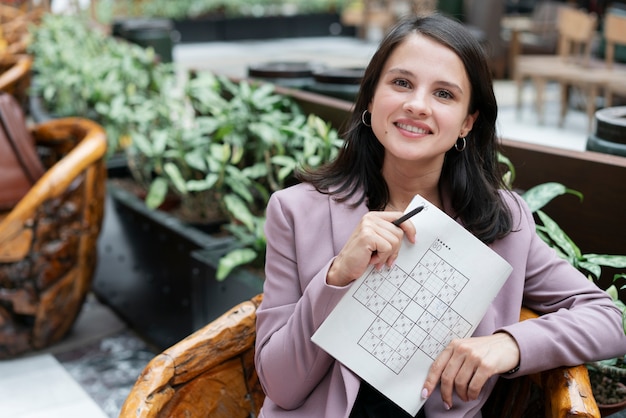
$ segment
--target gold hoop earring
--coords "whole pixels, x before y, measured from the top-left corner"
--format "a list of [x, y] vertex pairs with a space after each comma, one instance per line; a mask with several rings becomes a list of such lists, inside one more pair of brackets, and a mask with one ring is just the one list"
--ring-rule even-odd
[[369, 110], [365, 109], [362, 114], [361, 119], [363, 124], [367, 127], [371, 127], [371, 118], [370, 116], [370, 121], [369, 125], [366, 121], [366, 115], [368, 111]]
[[[461, 137], [459, 138], [458, 138], [454, 146], [455, 149], [459, 152], [461, 152], [465, 150], [467, 144], [466, 137]], [[463, 141], [461, 146], [459, 146], [459, 140]]]

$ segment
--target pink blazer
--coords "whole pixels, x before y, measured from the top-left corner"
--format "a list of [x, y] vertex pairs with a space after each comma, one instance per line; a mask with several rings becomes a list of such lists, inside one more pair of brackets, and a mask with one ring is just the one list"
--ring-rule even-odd
[[[357, 376], [309, 340], [311, 336], [348, 289], [326, 285], [325, 278], [330, 264], [368, 209], [364, 204], [354, 209], [345, 203], [338, 203], [305, 183], [273, 193], [267, 208], [266, 234], [267, 238], [266, 277], [263, 302], [257, 311], [257, 333], [255, 361], [259, 378], [267, 396], [259, 417], [322, 417], [335, 418], [348, 417], [359, 390], [360, 380]], [[536, 235], [533, 216], [520, 196], [502, 193], [512, 212], [514, 231], [490, 246], [513, 266], [513, 271], [479, 325], [474, 335], [488, 335], [503, 329], [515, 338], [520, 347], [521, 357], [520, 370], [512, 377], [561, 366], [614, 357], [626, 353], [626, 337], [622, 328], [620, 312], [605, 293], [562, 259]], [[494, 377], [488, 382], [477, 401], [464, 402], [455, 397], [452, 411], [446, 411], [438, 391], [432, 394], [425, 406], [427, 417], [480, 417], [480, 410], [498, 378]], [[519, 323], [521, 303], [535, 311], [552, 314]], [[454, 218], [448, 196], [444, 196], [445, 211]], [[415, 396], [420, 396], [421, 388], [415, 387]]]

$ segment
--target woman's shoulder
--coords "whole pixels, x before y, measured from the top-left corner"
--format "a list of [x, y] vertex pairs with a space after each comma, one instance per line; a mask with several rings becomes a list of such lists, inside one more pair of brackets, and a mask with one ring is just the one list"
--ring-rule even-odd
[[309, 183], [299, 183], [274, 192], [270, 198], [268, 206], [278, 205], [284, 209], [282, 210], [293, 210], [305, 213], [312, 210], [321, 204], [327, 205], [329, 199], [329, 195], [318, 191], [314, 186]]
[[327, 195], [320, 192], [310, 183], [298, 183], [296, 184], [277, 191], [272, 194], [271, 199], [279, 200], [282, 202], [288, 202], [290, 201], [299, 202], [303, 200], [317, 200]]
[[535, 227], [535, 223], [532, 212], [528, 205], [520, 194], [515, 191], [507, 189], [501, 189], [499, 192], [502, 200], [508, 209], [511, 219], [512, 230], [518, 232], [526, 230], [530, 230], [534, 231]]

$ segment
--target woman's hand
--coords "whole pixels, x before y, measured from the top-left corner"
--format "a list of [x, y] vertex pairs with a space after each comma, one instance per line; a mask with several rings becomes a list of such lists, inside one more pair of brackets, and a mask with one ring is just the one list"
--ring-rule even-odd
[[374, 264], [379, 269], [385, 265], [392, 266], [397, 259], [403, 236], [406, 235], [410, 242], [414, 243], [416, 231], [412, 222], [404, 222], [398, 227], [391, 222], [403, 215], [401, 212], [383, 212], [368, 212], [362, 219], [344, 246], [335, 259], [329, 270], [327, 277], [327, 284], [337, 286], [344, 286], [361, 277], [369, 265]]
[[516, 367], [519, 363], [519, 348], [512, 336], [507, 333], [501, 332], [488, 336], [476, 337], [453, 340], [440, 354], [435, 360], [430, 369], [422, 393], [422, 397], [427, 398], [433, 391], [438, 381], [441, 381], [441, 393], [446, 410], [452, 407], [452, 393], [454, 389], [458, 396], [464, 401], [476, 400], [486, 381], [493, 375], [505, 373]]

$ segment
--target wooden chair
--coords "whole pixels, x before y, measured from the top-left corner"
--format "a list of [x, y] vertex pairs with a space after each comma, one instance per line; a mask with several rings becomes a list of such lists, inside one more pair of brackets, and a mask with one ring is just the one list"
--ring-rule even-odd
[[21, 105], [24, 110], [26, 110], [27, 94], [31, 81], [31, 71], [33, 60], [31, 56], [27, 55], [13, 56], [11, 60], [6, 60], [0, 63], [0, 91], [8, 93], [14, 96]]
[[256, 310], [262, 299], [262, 294], [249, 301], [246, 301], [234, 307], [220, 317], [163, 352], [150, 361], [137, 380], [121, 409], [120, 418], [181, 417], [240, 418], [257, 416], [263, 401], [264, 395], [254, 368], [254, 349], [256, 326]]
[[97, 256], [96, 242], [102, 224], [105, 189], [106, 168], [103, 161], [106, 149], [106, 137], [102, 127], [91, 120], [79, 118], [66, 118], [48, 121], [32, 128], [31, 133], [39, 150], [45, 171], [13, 208], [0, 213], [0, 359], [11, 357], [29, 351], [43, 348], [61, 339], [71, 328], [89, 290]]
[[[158, 355], [145, 367], [128, 396], [121, 410], [119, 418], [211, 417], [216, 418], [239, 418], [256, 417], [262, 404], [264, 396], [254, 368], [254, 352], [256, 309], [261, 302], [262, 294], [251, 300], [241, 303], [214, 321]], [[592, 394], [586, 367], [581, 365], [576, 367], [558, 368], [531, 376], [514, 379], [500, 379], [506, 385], [502, 391], [500, 383], [487, 409], [483, 413], [485, 417], [521, 417], [529, 400], [531, 387], [541, 387], [545, 397], [545, 416], [554, 418], [577, 417], [601, 417]], [[521, 320], [536, 316], [531, 311], [523, 309]]]
[[626, 95], [626, 65], [616, 63], [614, 57], [616, 45], [626, 45], [626, 13], [619, 14], [610, 12], [605, 15], [603, 33], [606, 43], [605, 55], [604, 59], [592, 59], [587, 66], [579, 70], [568, 72], [561, 81], [562, 85], [561, 96], [561, 124], [566, 114], [569, 103], [569, 94], [572, 89], [578, 89], [585, 102], [585, 107], [590, 129], [598, 106], [597, 101], [602, 90], [604, 90], [604, 107], [611, 107], [613, 95]]
[[526, 80], [530, 79], [533, 83], [535, 94], [535, 109], [538, 115], [540, 124], [544, 122], [544, 95], [547, 82], [556, 82], [561, 84], [561, 113], [559, 124], [562, 124], [567, 109], [563, 102], [567, 96], [566, 90], [573, 80], [582, 79], [589, 70], [591, 59], [592, 44], [596, 35], [597, 15], [581, 10], [565, 7], [559, 9], [557, 23], [559, 38], [558, 53], [554, 55], [520, 55], [515, 58], [514, 78], [517, 85], [517, 111], [521, 112], [523, 87]]
[[505, 40], [509, 42], [508, 59], [508, 68], [512, 73], [515, 66], [515, 61], [518, 56], [523, 55], [553, 55], [557, 53], [558, 37], [557, 22], [559, 10], [564, 7], [571, 7], [569, 4], [558, 1], [544, 0], [535, 5], [531, 15], [504, 15], [502, 23]]
[[613, 98], [616, 95], [626, 97], [626, 65], [619, 65], [615, 64], [615, 47], [618, 45], [626, 45], [626, 13], [619, 14], [612, 12], [605, 14], [604, 29], [604, 35], [606, 43], [605, 54], [605, 60], [608, 71], [606, 78], [604, 78], [605, 84], [603, 84], [604, 92], [604, 106], [608, 107], [612, 106]]

